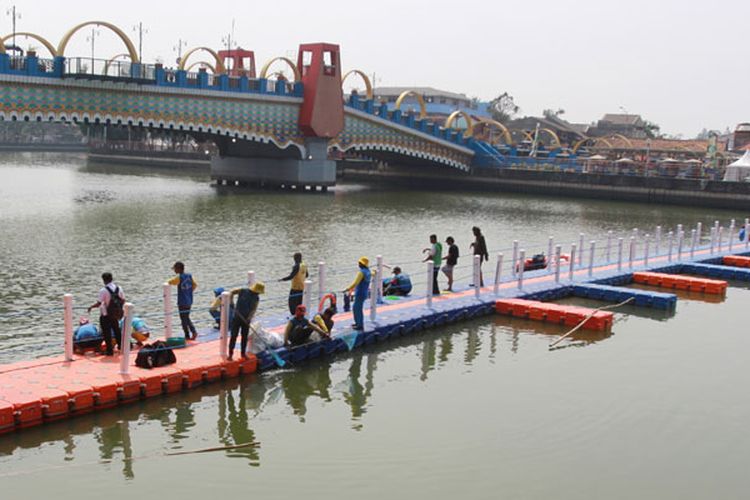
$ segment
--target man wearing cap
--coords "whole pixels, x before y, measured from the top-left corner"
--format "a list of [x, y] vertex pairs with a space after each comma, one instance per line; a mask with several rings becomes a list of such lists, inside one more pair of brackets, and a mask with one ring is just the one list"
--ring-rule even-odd
[[309, 341], [313, 331], [317, 332], [322, 338], [330, 338], [328, 332], [323, 329], [318, 325], [310, 321], [306, 316], [307, 310], [303, 304], [296, 307], [294, 316], [289, 321], [286, 326], [284, 334], [284, 345], [291, 346], [303, 345]]
[[355, 330], [364, 330], [364, 325], [363, 306], [367, 296], [370, 284], [371, 274], [369, 267], [369, 258], [362, 256], [358, 262], [359, 270], [353, 282], [345, 289], [345, 293], [350, 293], [354, 290], [355, 296], [354, 303], [352, 307], [354, 319], [354, 323], [351, 327]]
[[177, 299], [179, 314], [185, 339], [197, 339], [197, 331], [190, 318], [190, 313], [193, 301], [193, 291], [197, 288], [197, 284], [190, 273], [186, 273], [184, 263], [177, 261], [173, 266], [173, 270], [177, 275], [166, 282], [170, 285], [177, 286]]
[[264, 293], [265, 289], [264, 283], [260, 282], [256, 282], [250, 287], [244, 287], [236, 288], [231, 291], [231, 299], [237, 296], [236, 304], [234, 307], [234, 314], [231, 324], [231, 333], [229, 347], [228, 359], [232, 359], [235, 346], [238, 334], [241, 334], [241, 357], [245, 360], [250, 325], [258, 307], [259, 301], [259, 295]]

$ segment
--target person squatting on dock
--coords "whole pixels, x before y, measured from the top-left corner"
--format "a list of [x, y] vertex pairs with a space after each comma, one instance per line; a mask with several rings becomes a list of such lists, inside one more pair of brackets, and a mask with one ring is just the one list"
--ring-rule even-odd
[[429, 236], [431, 245], [429, 248], [423, 249], [423, 253], [428, 253], [423, 262], [426, 262], [432, 260], [434, 265], [433, 270], [433, 274], [432, 295], [439, 295], [440, 293], [439, 287], [437, 279], [440, 271], [440, 267], [442, 260], [442, 246], [438, 241], [438, 237], [434, 234]]
[[302, 260], [302, 255], [300, 252], [296, 252], [293, 256], [294, 264], [290, 274], [283, 278], [279, 279], [279, 281], [291, 281], [291, 286], [289, 296], [288, 305], [290, 314], [295, 315], [296, 307], [301, 304], [303, 299], [304, 285], [305, 280], [308, 276], [307, 266]]
[[363, 309], [364, 303], [367, 297], [371, 278], [371, 272], [369, 268], [369, 259], [363, 256], [358, 261], [358, 272], [354, 280], [343, 292], [347, 294], [355, 293], [354, 303], [352, 307], [354, 322], [351, 329], [358, 330], [364, 330], [364, 320]]
[[[217, 287], [213, 289], [214, 298], [209, 307], [209, 313], [214, 320], [215, 321], [214, 328], [218, 330], [220, 327], [220, 320], [221, 314], [220, 310], [221, 302], [221, 295], [226, 290], [222, 287]], [[234, 307], [233, 303], [230, 303], [230, 307], [228, 319], [228, 323], [231, 325], [233, 318], [234, 311]]]
[[[284, 345], [291, 346], [295, 346], [302, 345], [312, 340], [315, 341], [325, 338], [330, 338], [329, 333], [315, 323], [310, 321], [306, 316], [307, 310], [304, 305], [298, 305], [295, 310], [295, 314], [287, 323], [284, 334]], [[313, 332], [319, 333], [320, 338], [312, 339], [311, 338]]]
[[448, 279], [448, 286], [446, 291], [453, 292], [452, 288], [454, 279], [453, 273], [454, 269], [457, 264], [459, 256], [459, 250], [452, 235], [446, 238], [446, 242], [448, 245], [448, 254], [443, 258], [446, 262], [442, 269], [442, 271]]
[[483, 288], [484, 284], [482, 270], [482, 266], [483, 262], [489, 260], [489, 256], [487, 248], [485, 239], [481, 232], [480, 228], [476, 226], [472, 227], [472, 231], [475, 237], [475, 241], [469, 247], [473, 249], [473, 255], [480, 255], [480, 282], [479, 286]]
[[243, 359], [247, 358], [246, 353], [250, 326], [259, 304], [260, 294], [265, 293], [265, 285], [261, 282], [256, 282], [250, 287], [242, 287], [231, 290], [231, 298], [237, 297], [233, 318], [231, 322], [231, 334], [229, 344], [228, 359], [232, 360], [238, 334], [242, 335], [241, 336], [240, 354]]
[[412, 284], [409, 276], [403, 273], [399, 266], [395, 266], [393, 269], [393, 276], [390, 278], [385, 278], [383, 281], [383, 295], [388, 296], [406, 296], [412, 291]]
[[100, 326], [105, 343], [107, 356], [113, 356], [112, 336], [119, 350], [121, 347], [121, 332], [119, 324], [119, 320], [123, 318], [123, 306], [125, 302], [125, 295], [121, 288], [113, 282], [113, 276], [109, 271], [102, 274], [104, 286], [99, 292], [97, 302], [88, 307], [87, 311], [90, 313], [93, 308], [100, 308]]
[[170, 285], [177, 286], [177, 297], [178, 309], [181, 323], [184, 334], [186, 340], [190, 339], [195, 340], [197, 337], [197, 331], [190, 318], [190, 313], [193, 302], [193, 291], [197, 288], [197, 284], [190, 273], [185, 273], [185, 267], [182, 262], [178, 261], [173, 266], [173, 271], [178, 275], [166, 282]]

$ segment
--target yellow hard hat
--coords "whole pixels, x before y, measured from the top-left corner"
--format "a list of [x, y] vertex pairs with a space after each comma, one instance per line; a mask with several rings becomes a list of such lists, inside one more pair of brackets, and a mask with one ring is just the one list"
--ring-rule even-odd
[[250, 288], [251, 291], [258, 294], [263, 294], [265, 291], [265, 284], [262, 282], [258, 281], [253, 284]]
[[358, 263], [364, 266], [369, 266], [369, 260], [367, 257], [363, 256], [358, 260]]

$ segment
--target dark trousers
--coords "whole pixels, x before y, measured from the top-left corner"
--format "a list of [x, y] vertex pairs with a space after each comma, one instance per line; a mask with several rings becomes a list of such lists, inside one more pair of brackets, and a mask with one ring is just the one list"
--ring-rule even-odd
[[295, 315], [296, 307], [302, 303], [303, 299], [303, 290], [295, 290], [290, 290], [288, 301], [289, 311], [291, 315]]
[[433, 272], [433, 277], [432, 294], [435, 295], [440, 295], [440, 292], [438, 282], [438, 276], [440, 271], [440, 267], [439, 266], [435, 266]]
[[190, 333], [197, 337], [197, 331], [190, 318], [190, 314], [191, 306], [187, 305], [178, 305], [179, 314], [182, 328], [186, 339], [190, 338]]
[[240, 349], [241, 355], [245, 356], [248, 341], [249, 329], [249, 323], [245, 323], [242, 319], [235, 315], [231, 323], [231, 332], [229, 346], [229, 356], [232, 356], [235, 347], [238, 334], [241, 334], [241, 344]]
[[100, 325], [106, 346], [106, 352], [109, 356], [113, 354], [113, 343], [112, 345], [113, 336], [118, 349], [121, 348], [121, 330], [118, 321], [111, 319], [107, 316], [100, 315]]

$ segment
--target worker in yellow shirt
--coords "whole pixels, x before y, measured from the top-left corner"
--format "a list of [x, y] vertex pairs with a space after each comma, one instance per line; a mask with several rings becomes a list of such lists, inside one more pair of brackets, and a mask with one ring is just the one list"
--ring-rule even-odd
[[371, 272], [369, 268], [369, 259], [363, 256], [359, 259], [358, 264], [359, 270], [353, 282], [345, 290], [346, 293], [354, 292], [355, 296], [352, 311], [353, 311], [354, 323], [351, 329], [358, 330], [364, 330], [364, 325], [363, 306], [367, 296], [370, 284], [371, 276]]
[[294, 264], [290, 274], [278, 281], [291, 281], [291, 285], [288, 302], [289, 311], [291, 315], [295, 314], [297, 306], [301, 304], [303, 299], [304, 283], [308, 275], [307, 265], [302, 260], [302, 254], [298, 252], [293, 255]]

